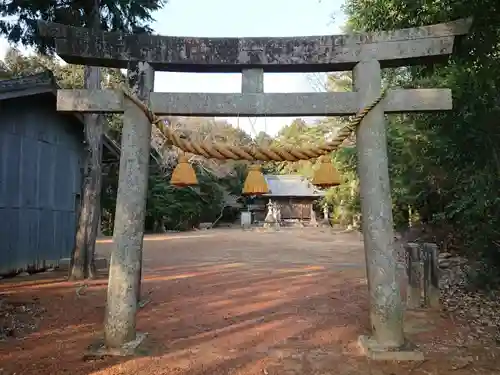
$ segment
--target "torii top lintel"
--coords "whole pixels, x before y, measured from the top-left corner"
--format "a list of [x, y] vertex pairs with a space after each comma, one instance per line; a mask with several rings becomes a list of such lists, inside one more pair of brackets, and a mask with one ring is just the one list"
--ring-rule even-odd
[[127, 68], [128, 61], [148, 61], [156, 70], [190, 72], [240, 72], [244, 69], [260, 68], [268, 72], [306, 72], [351, 70], [359, 61], [370, 59], [379, 60], [382, 67], [388, 67], [432, 63], [448, 56], [453, 52], [454, 38], [468, 33], [472, 22], [470, 18], [441, 24], [390, 31], [323, 36], [256, 38], [208, 38], [164, 36], [140, 34], [133, 35], [116, 32], [102, 32], [89, 29], [39, 21], [38, 26], [42, 37], [54, 38], [56, 50], [59, 56], [69, 63], [122, 68]]

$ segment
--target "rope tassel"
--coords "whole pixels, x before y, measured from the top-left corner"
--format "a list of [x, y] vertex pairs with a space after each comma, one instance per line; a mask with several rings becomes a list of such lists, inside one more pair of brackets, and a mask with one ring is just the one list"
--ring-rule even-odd
[[[350, 123], [342, 128], [334, 139], [326, 143], [305, 148], [285, 147], [258, 147], [242, 145], [231, 145], [216, 143], [195, 142], [183, 137], [172, 128], [164, 125], [161, 119], [157, 116], [139, 99], [126, 88], [122, 89], [124, 95], [136, 104], [148, 118], [163, 134], [168, 141], [168, 145], [174, 145], [183, 151], [209, 158], [220, 160], [273, 161], [279, 162], [283, 161], [294, 162], [300, 160], [307, 160], [321, 158], [319, 167], [314, 176], [312, 183], [317, 186], [325, 188], [340, 185], [340, 175], [326, 155], [337, 150], [348, 137], [359, 126], [366, 115], [385, 98], [389, 84], [375, 100], [364, 108], [352, 119]], [[259, 165], [252, 165], [250, 169], [243, 188], [243, 194], [252, 195], [261, 195], [269, 192], [269, 188]], [[195, 172], [189, 163], [187, 157], [182, 156], [172, 174], [171, 183], [176, 186], [184, 187], [198, 184]]]
[[320, 164], [314, 175], [311, 183], [316, 186], [323, 188], [327, 188], [337, 186], [341, 184], [341, 178], [339, 173], [332, 163], [329, 157], [323, 155], [319, 160]]
[[242, 194], [247, 195], [262, 195], [268, 193], [269, 191], [268, 185], [259, 165], [253, 165], [249, 167], [249, 172], [246, 179], [244, 183]]
[[174, 169], [172, 173], [171, 179], [170, 181], [172, 185], [179, 187], [184, 187], [196, 185], [198, 184], [197, 177], [195, 172], [189, 161], [188, 156], [181, 156], [177, 165]]

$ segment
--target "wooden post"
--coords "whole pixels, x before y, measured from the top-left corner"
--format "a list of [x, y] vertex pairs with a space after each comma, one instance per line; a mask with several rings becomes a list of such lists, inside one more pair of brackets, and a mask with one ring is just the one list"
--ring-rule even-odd
[[405, 251], [407, 271], [408, 280], [407, 293], [407, 308], [412, 309], [419, 308], [421, 303], [421, 273], [420, 252], [420, 248], [418, 244], [413, 243], [409, 243], [405, 245]]
[[439, 277], [438, 254], [438, 249], [436, 244], [428, 243], [424, 243], [423, 247], [424, 271], [424, 303], [426, 307], [436, 308], [440, 308], [440, 300]]
[[[124, 99], [124, 113], [121, 148], [120, 168], [115, 219], [113, 246], [110, 265], [108, 292], [105, 320], [105, 345], [109, 348], [120, 348], [126, 343], [136, 341], [136, 314], [141, 272], [143, 236], [149, 168], [151, 124], [145, 114], [129, 99]], [[128, 78], [133, 91], [142, 99], [148, 96], [150, 91], [154, 73], [148, 63], [136, 62], [129, 70]]]
[[[357, 132], [358, 175], [359, 173], [362, 216], [362, 225], [367, 266], [367, 273], [370, 298], [370, 314], [373, 333], [372, 339], [379, 348], [400, 348], [404, 344], [403, 327], [403, 308], [399, 284], [397, 280], [397, 264], [394, 252], [394, 244], [393, 221], [388, 168], [387, 145], [383, 106], [378, 105], [364, 118]], [[358, 104], [361, 109], [371, 102], [381, 93], [381, 72], [380, 63], [375, 60], [358, 62], [353, 71], [353, 78], [355, 90], [361, 95], [362, 101]]]

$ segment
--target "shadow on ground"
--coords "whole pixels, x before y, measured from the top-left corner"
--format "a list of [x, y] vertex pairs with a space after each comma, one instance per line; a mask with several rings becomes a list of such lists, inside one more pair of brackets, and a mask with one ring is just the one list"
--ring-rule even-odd
[[[453, 364], [442, 360], [443, 354], [451, 356], [454, 352], [448, 341], [453, 341], [453, 325], [438, 314], [421, 318], [423, 329], [413, 329], [411, 339], [434, 351], [428, 355], [429, 361], [421, 364], [372, 363], [359, 354], [356, 344], [358, 335], [370, 332], [362, 250], [359, 240], [343, 236], [334, 239], [327, 233], [304, 236], [303, 231], [260, 235], [238, 232], [216, 232], [212, 238], [146, 242], [144, 252], [145, 264], [143, 292], [151, 297], [151, 302], [138, 312], [138, 330], [149, 334], [142, 357], [118, 359], [114, 358], [86, 362], [82, 360], [83, 351], [101, 333], [105, 304], [106, 279], [91, 281], [81, 296], [76, 293], [77, 284], [64, 281], [63, 275], [51, 274], [28, 280], [0, 284], [0, 291], [11, 301], [35, 301], [47, 310], [39, 322], [39, 330], [21, 338], [12, 338], [0, 343], [0, 374], [184, 374], [188, 375], [215, 374], [299, 374], [303, 375], [322, 374], [427, 374], [432, 373], [447, 374]], [[470, 374], [470, 368], [453, 369], [453, 374]], [[442, 345], [439, 349], [428, 344]]]

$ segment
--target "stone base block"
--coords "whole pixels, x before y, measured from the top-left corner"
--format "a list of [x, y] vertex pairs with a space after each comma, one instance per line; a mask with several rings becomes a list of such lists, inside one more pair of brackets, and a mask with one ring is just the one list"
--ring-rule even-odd
[[268, 231], [278, 231], [280, 230], [280, 226], [278, 223], [274, 222], [265, 222], [263, 226], [263, 230], [264, 229]]
[[409, 342], [399, 348], [390, 348], [379, 345], [376, 341], [366, 336], [360, 336], [358, 340], [358, 345], [367, 357], [373, 360], [384, 360], [407, 361], [420, 361], [424, 360], [424, 356], [422, 352], [416, 350]]
[[136, 333], [136, 339], [123, 345], [122, 347], [118, 348], [109, 348], [105, 346], [103, 337], [88, 347], [84, 355], [84, 359], [88, 360], [93, 359], [98, 359], [111, 356], [118, 357], [134, 356], [137, 355], [146, 354], [141, 352], [140, 347], [147, 337], [147, 333]]
[[333, 227], [335, 230], [335, 227], [334, 227], [329, 219], [322, 219], [319, 225], [322, 227]]

